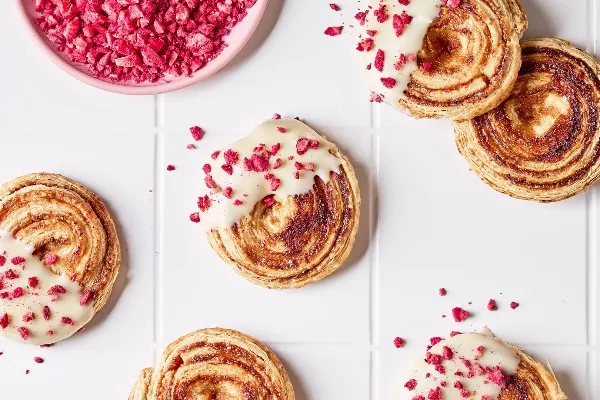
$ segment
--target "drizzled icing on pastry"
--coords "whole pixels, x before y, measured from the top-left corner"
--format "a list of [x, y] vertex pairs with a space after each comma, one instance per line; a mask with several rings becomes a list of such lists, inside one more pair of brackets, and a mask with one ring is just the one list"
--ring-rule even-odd
[[[429, 349], [425, 358], [418, 361], [411, 372], [410, 380], [402, 392], [401, 399], [415, 399], [422, 395], [424, 399], [438, 398], [440, 400], [486, 399], [490, 400], [497, 399], [509, 376], [516, 374], [520, 360], [515, 350], [495, 339], [479, 333], [460, 334], [438, 343]], [[451, 353], [444, 349], [449, 348]]]
[[285, 197], [308, 193], [313, 188], [315, 177], [320, 177], [325, 183], [329, 182], [332, 172], [340, 173], [340, 165], [346, 163], [329, 152], [334, 146], [303, 123], [294, 119], [268, 120], [258, 126], [250, 135], [231, 144], [219, 152], [215, 152], [208, 165], [204, 165], [205, 179], [208, 194], [199, 199], [200, 215], [200, 222], [205, 230], [229, 228], [251, 213], [257, 203], [262, 201], [265, 206], [269, 206], [270, 196], [276, 201]]
[[[372, 92], [381, 96], [383, 101], [391, 105], [396, 105], [398, 100], [406, 97], [404, 93], [411, 79], [410, 75], [418, 69], [417, 54], [422, 48], [423, 41], [432, 22], [439, 14], [442, 0], [411, 0], [408, 5], [403, 5], [397, 0], [371, 0], [371, 8], [368, 10], [360, 39], [359, 47], [363, 64], [367, 77], [368, 85]], [[402, 24], [401, 20], [407, 18], [412, 18], [408, 24]], [[397, 28], [402, 25], [401, 31]], [[380, 67], [382, 61], [384, 67]]]
[[[45, 344], [54, 343], [69, 337], [87, 323], [94, 315], [92, 300], [82, 307], [80, 302], [83, 291], [79, 284], [70, 280], [67, 276], [56, 274], [33, 254], [33, 249], [22, 241], [12, 237], [9, 233], [0, 231], [0, 264], [4, 264], [0, 268], [0, 335], [14, 340], [32, 344]], [[44, 316], [44, 307], [48, 307], [50, 313]], [[8, 320], [8, 326], [2, 327]], [[29, 278], [35, 278], [32, 282]]]

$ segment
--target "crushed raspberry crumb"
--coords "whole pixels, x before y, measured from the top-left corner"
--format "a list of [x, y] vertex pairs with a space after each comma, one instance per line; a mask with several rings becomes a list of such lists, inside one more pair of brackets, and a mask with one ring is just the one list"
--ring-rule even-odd
[[50, 254], [46, 254], [44, 257], [44, 264], [48, 266], [56, 263], [58, 259], [58, 256], [56, 255]]
[[510, 303], [510, 308], [514, 310], [514, 309], [518, 308], [520, 304], [516, 302], [514, 302], [514, 301]]
[[332, 10], [336, 11], [340, 11], [341, 8], [337, 5], [333, 3], [330, 3], [329, 5]]
[[237, 164], [239, 159], [239, 153], [231, 149], [228, 150], [224, 152], [224, 157], [227, 164]]
[[446, 296], [447, 292], [448, 291], [444, 288], [440, 288], [439, 291], [439, 295], [442, 296]]
[[374, 15], [377, 17], [377, 21], [381, 23], [385, 22], [389, 17], [386, 6], [382, 4], [382, 5], [378, 6], [380, 7], [374, 11]]
[[205, 182], [206, 186], [210, 189], [217, 188], [217, 186], [218, 186], [210, 174], [205, 177]]
[[447, 360], [451, 360], [453, 356], [453, 352], [449, 347], [445, 346], [444, 346], [442, 350], [442, 354], [443, 358]]
[[67, 293], [66, 292], [66, 290], [63, 286], [59, 285], [56, 285], [48, 289], [47, 294], [50, 295], [63, 294]]
[[6, 262], [6, 258], [5, 257], [0, 255], [0, 267], [4, 266]]
[[209, 195], [204, 195], [206, 196], [200, 197], [198, 199], [197, 204], [199, 209], [203, 212], [205, 212], [210, 208], [211, 204], [211, 199], [207, 196]]
[[506, 377], [499, 366], [496, 366], [488, 373], [487, 380], [499, 386], [503, 386]]
[[383, 72], [384, 65], [385, 59], [385, 53], [382, 49], [378, 49], [376, 55], [373, 65], [379, 72]]
[[41, 30], [60, 52], [64, 52], [72, 62], [82, 64], [91, 76], [122, 84], [134, 84], [165, 81], [181, 76], [190, 76], [220, 55], [226, 46], [224, 38], [248, 14], [248, 10], [257, 1], [187, 0], [183, 2], [175, 0], [150, 1], [144, 0], [127, 1], [119, 0], [70, 1], [66, 0], [54, 1], [36, 0], [36, 10], [40, 15], [35, 21]]
[[395, 347], [398, 348], [402, 347], [405, 344], [405, 340], [399, 337], [396, 337], [393, 342]]
[[336, 36], [341, 34], [343, 30], [343, 26], [331, 26], [333, 27], [328, 27], [324, 32], [325, 35], [332, 36]]
[[225, 164], [221, 166], [221, 169], [227, 173], [228, 175], [232, 175], [233, 171], [233, 167], [229, 164]]
[[434, 389], [430, 389], [430, 390], [427, 397], [428, 400], [441, 400], [443, 399], [442, 396], [441, 388], [439, 386]]
[[62, 324], [74, 326], [75, 324], [75, 323], [71, 318], [67, 317], [61, 317], [61, 322]]
[[216, 151], [212, 153], [211, 156], [212, 159], [215, 160], [217, 159], [220, 153], [220, 151]]
[[432, 337], [431, 339], [430, 337], [430, 342], [431, 346], [433, 346], [437, 344], [443, 340], [443, 338], [439, 337]]
[[450, 333], [450, 337], [454, 337], [454, 336], [462, 334], [461, 332], [455, 331], [451, 331]]
[[303, 155], [307, 151], [310, 146], [310, 140], [306, 138], [302, 138], [297, 140], [296, 146], [297, 154], [299, 155]]
[[202, 168], [204, 173], [207, 174], [209, 174], [212, 170], [212, 168], [210, 164], [204, 164], [203, 168]]
[[44, 306], [42, 312], [43, 317], [46, 321], [50, 319], [51, 313], [50, 308], [48, 306]]
[[469, 313], [467, 311], [460, 308], [456, 307], [452, 309], [452, 314], [456, 322], [461, 322], [468, 318], [469, 317]]
[[367, 13], [368, 15], [368, 10], [363, 12], [357, 12], [359, 13], [355, 14], [354, 18], [359, 21], [359, 23], [361, 26], [365, 24]]
[[192, 136], [195, 141], [200, 141], [203, 137], [205, 133], [205, 131], [201, 128], [197, 126], [194, 126], [189, 128]]
[[284, 127], [277, 127], [277, 130], [281, 133], [286, 133], [287, 131], [288, 130]]
[[169, 164], [166, 169], [168, 170], [166, 171], [174, 171], [176, 169], [174, 165]]
[[404, 387], [405, 387], [410, 391], [414, 390], [415, 389], [417, 385], [417, 381], [414, 379], [410, 379], [409, 381], [405, 383]]
[[223, 194], [226, 198], [231, 199], [232, 197], [232, 189], [231, 187], [227, 187], [223, 190]]
[[386, 78], [380, 78], [381, 81], [384, 86], [389, 89], [393, 88], [396, 84], [396, 80], [394, 78], [388, 77]]
[[490, 299], [487, 305], [487, 309], [490, 311], [494, 311], [498, 309], [497, 308], [496, 301], [494, 299]]
[[236, 199], [233, 204], [236, 206], [242, 205], [244, 203], [241, 200], [237, 199]]
[[275, 113], [272, 118], [272, 119], [277, 120], [281, 119], [281, 115], [277, 113]]
[[26, 261], [25, 260], [23, 257], [17, 256], [19, 257], [14, 257], [11, 259], [11, 263], [14, 265], [17, 265], [22, 263]]
[[8, 279], [17, 279], [19, 276], [14, 270], [10, 269], [4, 273], [4, 276]]
[[193, 144], [189, 144], [185, 147], [188, 149], [196, 149], [196, 146]]
[[198, 212], [197, 212], [190, 214], [190, 218], [189, 216], [191, 222], [198, 223], [200, 222], [200, 217]]
[[44, 360], [40, 357], [34, 357], [33, 361], [34, 359], [34, 363], [35, 362], [39, 364], [44, 362]]
[[17, 287], [13, 290], [12, 294], [13, 298], [19, 298], [23, 296], [24, 294], [24, 289], [21, 287]]

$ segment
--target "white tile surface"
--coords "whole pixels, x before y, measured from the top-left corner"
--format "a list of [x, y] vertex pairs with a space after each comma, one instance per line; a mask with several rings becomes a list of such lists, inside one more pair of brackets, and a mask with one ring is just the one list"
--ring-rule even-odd
[[[154, 98], [118, 96], [83, 86], [46, 61], [17, 21], [13, 2], [0, 3], [0, 35], [8, 38], [0, 64], [0, 153], [2, 157], [0, 182], [30, 171], [58, 171], [79, 180], [103, 196], [118, 223], [125, 263], [110, 303], [84, 332], [48, 350], [0, 341], [0, 397], [79, 399], [84, 392], [89, 400], [126, 398], [141, 368], [151, 365], [160, 349], [177, 337], [199, 328], [218, 325], [242, 330], [266, 342], [278, 354], [290, 372], [299, 400], [393, 400], [405, 380], [403, 374], [422, 353], [429, 337], [488, 326], [502, 338], [522, 345], [541, 361], [549, 359], [570, 399], [599, 399], [600, 362], [597, 356], [600, 265], [597, 249], [600, 224], [600, 193], [596, 187], [587, 194], [556, 205], [529, 204], [499, 195], [478, 180], [455, 150], [450, 123], [442, 121], [415, 121], [382, 105], [371, 105], [356, 60], [352, 23], [359, 4], [352, 0], [337, 1], [344, 11], [337, 13], [315, 0], [270, 0], [265, 18], [247, 48], [223, 72], [189, 89]], [[195, 224], [188, 222], [201, 186], [202, 158], [248, 131], [275, 112], [301, 118], [334, 141], [349, 155], [358, 173], [363, 199], [361, 226], [355, 250], [345, 267], [319, 284], [295, 291], [268, 291], [244, 281], [218, 259]], [[599, 5], [595, 0], [523, 0], [531, 21], [527, 36], [558, 35], [597, 53]], [[192, 140], [187, 128], [198, 123], [208, 131], [195, 152], [184, 147]], [[475, 316], [463, 324], [454, 324], [449, 311], [460, 304]], [[331, 38], [321, 34], [326, 27], [345, 23], [343, 36]], [[396, 335], [407, 339], [407, 346], [396, 350], [391, 342]], [[489, 298], [497, 299], [500, 309], [492, 314], [485, 307]], [[47, 359], [43, 365], [34, 365], [32, 357], [39, 355]], [[449, 289], [446, 298], [437, 296], [439, 286]], [[516, 311], [507, 306], [512, 300], [522, 303]], [[167, 173], [166, 164], [174, 164], [177, 169]]]

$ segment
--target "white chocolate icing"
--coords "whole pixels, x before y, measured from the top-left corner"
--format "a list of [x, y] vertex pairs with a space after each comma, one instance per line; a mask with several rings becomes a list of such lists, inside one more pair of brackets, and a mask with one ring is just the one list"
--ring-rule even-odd
[[[460, 358], [468, 360], [473, 366], [478, 365], [484, 368], [488, 367], [493, 369], [499, 365], [504, 375], [512, 375], [516, 374], [520, 361], [514, 349], [491, 337], [477, 333], [460, 334], [438, 343], [431, 348], [427, 353], [442, 355], [444, 346], [449, 347], [453, 353], [452, 359], [447, 360], [442, 357], [442, 365], [445, 370], [444, 375], [437, 371], [434, 365], [426, 362], [425, 358], [418, 361], [413, 368], [410, 378], [416, 380], [416, 387], [413, 391], [406, 388], [402, 389], [401, 399], [413, 399], [417, 396], [422, 396], [427, 399], [431, 390], [441, 389], [442, 395], [439, 399], [448, 400], [460, 400], [467, 399], [480, 400], [484, 396], [488, 396], [489, 400], [497, 399], [504, 385], [500, 385], [488, 381], [488, 372], [468, 377], [468, 369]], [[469, 393], [469, 397], [463, 397], [460, 390], [454, 386], [457, 381], [463, 385], [463, 389]], [[477, 359], [479, 346], [483, 346], [484, 350], [479, 359]], [[442, 386], [441, 381], [446, 381], [446, 387]], [[454, 375], [460, 371], [464, 376]], [[431, 374], [427, 379], [426, 374]]]
[[[229, 228], [251, 213], [256, 203], [273, 194], [275, 201], [290, 196], [308, 193], [313, 188], [315, 177], [320, 177], [325, 183], [330, 180], [331, 172], [340, 173], [340, 166], [346, 162], [330, 153], [334, 146], [305, 124], [295, 119], [268, 120], [255, 128], [251, 134], [222, 149], [216, 160], [211, 158], [208, 163], [211, 167], [210, 175], [219, 187], [215, 189], [206, 189], [205, 192], [211, 200], [209, 209], [200, 213], [200, 223], [206, 231], [222, 228]], [[264, 144], [267, 151], [278, 143], [281, 145], [279, 151], [270, 157], [268, 171], [261, 172], [249, 171], [244, 167], [244, 158], [251, 158], [257, 145]], [[239, 153], [239, 161], [232, 165], [233, 172], [231, 176], [220, 167], [226, 163], [224, 153], [230, 149]], [[297, 142], [304, 138], [319, 142], [318, 148], [309, 148], [304, 154], [299, 155], [296, 148]], [[281, 181], [277, 190], [271, 190], [271, 182], [264, 178], [266, 174], [272, 174]], [[314, 171], [306, 170], [298, 171], [295, 166], [296, 161], [304, 165], [314, 164]], [[225, 197], [223, 190], [228, 187], [232, 187], [231, 198]], [[274, 169], [277, 158], [282, 160], [280, 168]], [[240, 200], [242, 205], [234, 205], [235, 200]], [[280, 132], [277, 128], [285, 128], [285, 133]], [[298, 172], [298, 179], [293, 175]]]
[[[362, 66], [366, 73], [367, 81], [369, 87], [373, 93], [382, 95], [384, 102], [397, 107], [398, 100], [406, 97], [404, 93], [410, 82], [411, 74], [418, 69], [416, 57], [411, 61], [407, 59], [406, 64], [398, 70], [394, 67], [402, 53], [406, 56], [410, 54], [416, 55], [421, 49], [429, 27], [435, 18], [439, 15], [442, 0], [411, 0], [408, 6], [401, 5], [397, 0], [371, 0], [366, 20], [361, 33], [361, 40], [368, 38], [374, 39], [374, 47], [369, 51], [361, 51]], [[393, 26], [393, 14], [401, 15], [403, 11], [413, 18], [411, 22], [405, 26], [403, 33], [398, 37]], [[382, 23], [378, 22], [377, 17], [374, 13], [381, 5], [385, 5], [389, 18]], [[383, 50], [385, 54], [383, 70], [380, 72], [375, 66], [375, 57], [379, 49]], [[381, 78], [393, 78], [397, 81], [393, 88], [388, 88], [382, 83]], [[373, 30], [377, 33], [372, 37], [367, 34], [366, 30]], [[371, 69], [366, 68], [371, 63]]]
[[[93, 317], [94, 313], [91, 299], [86, 306], [80, 306], [80, 298], [83, 293], [78, 283], [72, 281], [66, 276], [56, 274], [39, 259], [33, 255], [33, 249], [22, 241], [14, 238], [8, 232], [0, 232], [0, 253], [5, 259], [5, 264], [0, 269], [0, 280], [2, 288], [0, 294], [7, 293], [8, 297], [0, 299], [0, 319], [6, 313], [9, 317], [9, 325], [5, 328], [0, 328], [0, 335], [13, 340], [36, 345], [54, 343], [69, 337], [75, 333]], [[66, 289], [66, 293], [53, 296], [48, 294], [48, 290], [56, 285], [60, 285]], [[28, 338], [24, 341], [18, 329], [22, 327], [26, 328], [29, 332]], [[23, 288], [24, 294], [20, 297], [14, 298], [12, 294], [17, 287]], [[48, 306], [50, 310], [50, 320], [45, 320], [43, 316], [43, 306]], [[31, 288], [28, 281], [29, 277], [36, 277], [38, 281], [36, 288]], [[10, 279], [6, 276], [9, 269], [18, 274], [18, 278]], [[27, 322], [23, 321], [23, 316], [28, 313], [33, 313], [34, 319]], [[15, 265], [10, 261], [15, 257], [21, 257], [26, 260]], [[62, 317], [72, 318], [73, 325], [61, 322]], [[52, 335], [47, 334], [52, 330]]]

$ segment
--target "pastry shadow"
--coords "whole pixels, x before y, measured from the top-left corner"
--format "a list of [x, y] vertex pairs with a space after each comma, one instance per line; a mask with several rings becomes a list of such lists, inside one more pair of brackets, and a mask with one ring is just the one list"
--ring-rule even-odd
[[286, 357], [282, 357], [279, 353], [277, 356], [280, 360], [284, 367], [287, 374], [291, 382], [294, 389], [295, 400], [309, 400], [310, 398], [304, 384], [301, 379], [299, 374], [296, 374], [294, 370], [291, 368], [291, 364], [286, 361]]
[[561, 387], [561, 388], [567, 396], [569, 400], [583, 400], [586, 398], [586, 394], [582, 391], [578, 384], [573, 380], [569, 372], [565, 370], [560, 370], [558, 371], [554, 370], [554, 372]]
[[113, 212], [109, 204], [107, 204], [105, 200], [103, 200], [112, 218], [116, 228], [120, 244], [121, 252], [121, 263], [117, 277], [115, 281], [108, 301], [104, 307], [99, 311], [85, 327], [86, 331], [95, 329], [97, 326], [101, 325], [108, 316], [112, 313], [113, 309], [121, 296], [128, 282], [129, 258], [129, 254], [128, 247], [125, 235], [119, 220], [117, 214]]
[[261, 20], [255, 31], [249, 40], [239, 53], [222, 69], [222, 73], [238, 67], [238, 65], [242, 63], [252, 54], [256, 52], [271, 33], [280, 15], [285, 0], [269, 0]]
[[520, 0], [525, 10], [528, 20], [529, 27], [525, 30], [523, 38], [524, 39], [535, 37], [556, 37], [558, 34], [558, 26], [548, 13], [548, 8], [545, 0]]

